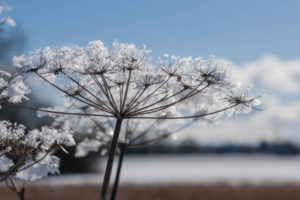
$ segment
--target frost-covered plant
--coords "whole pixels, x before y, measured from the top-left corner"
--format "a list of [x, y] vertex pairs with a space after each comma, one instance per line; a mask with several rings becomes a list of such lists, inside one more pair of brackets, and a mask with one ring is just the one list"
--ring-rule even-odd
[[[99, 152], [103, 155], [106, 155], [108, 149], [109, 149], [113, 135], [113, 131], [115, 126], [115, 121], [109, 118], [89, 117], [82, 116], [64, 115], [49, 113], [39, 112], [37, 116], [41, 117], [46, 116], [51, 117], [53, 121], [51, 126], [55, 128], [59, 128], [74, 134], [74, 136], [78, 142], [77, 143], [75, 157], [85, 157], [91, 152]], [[196, 120], [190, 120], [189, 123], [184, 123], [180, 120], [174, 120], [152, 119], [147, 120], [139, 119], [124, 119], [124, 125], [121, 129], [117, 147], [121, 158], [124, 154], [124, 151], [129, 148], [139, 148], [153, 145], [164, 139], [196, 122]], [[94, 109], [87, 106], [79, 108], [84, 113], [88, 109]], [[58, 107], [54, 110], [62, 112], [65, 109]], [[122, 163], [122, 158], [118, 160]], [[76, 126], [72, 126], [72, 124], [76, 124]], [[121, 167], [120, 163], [117, 165]]]
[[[115, 200], [116, 199], [121, 171], [124, 157], [127, 149], [136, 148], [141, 148], [153, 145], [175, 134], [179, 131], [187, 127], [196, 121], [192, 120], [188, 123], [180, 124], [180, 122], [175, 122], [175, 120], [171, 120], [152, 119], [148, 120], [136, 119], [124, 119], [124, 125], [121, 129], [119, 141], [117, 147], [119, 152], [119, 156], [112, 191], [110, 199]], [[114, 123], [108, 119], [104, 122], [99, 120], [91, 118], [90, 127], [87, 131], [89, 133], [88, 137], [84, 137], [81, 142], [79, 142], [76, 148], [76, 152], [75, 156], [80, 157], [86, 156], [89, 152], [94, 151], [99, 151], [100, 149], [102, 156], [106, 153], [112, 139], [112, 135], [113, 131]], [[88, 117], [83, 121], [87, 121]]]
[[[116, 172], [115, 179], [111, 196], [111, 200], [115, 199], [117, 193], [123, 160], [124, 158], [126, 149], [137, 148], [141, 148], [153, 145], [171, 136], [197, 122], [199, 120], [192, 119], [187, 123], [180, 120], [173, 120], [151, 119], [147, 120], [139, 119], [124, 119], [124, 125], [121, 129], [117, 147], [117, 151], [119, 151], [119, 155]], [[100, 152], [102, 156], [106, 155], [108, 149], [109, 149], [113, 134], [113, 130], [115, 125], [115, 121], [109, 118], [89, 117], [64, 115], [49, 113], [39, 112], [37, 116], [41, 117], [46, 116], [51, 117], [53, 121], [51, 126], [55, 128], [59, 128], [72, 133], [78, 142], [77, 143], [75, 157], [85, 157], [91, 152]], [[88, 109], [93, 109], [87, 106], [79, 108], [84, 113]], [[56, 107], [55, 111], [62, 111], [67, 108]], [[209, 120], [204, 117], [201, 117], [201, 122]], [[72, 126], [72, 124], [76, 124], [76, 126]]]
[[65, 146], [71, 146], [76, 145], [72, 135], [66, 132], [51, 128], [46, 127], [42, 127], [41, 130], [34, 129], [27, 132], [25, 126], [7, 121], [0, 121], [0, 180], [6, 182], [11, 189], [18, 193], [20, 199], [24, 199], [24, 183], [22, 189], [19, 189], [17, 185], [14, 181], [15, 178], [24, 182], [36, 180], [45, 177], [50, 173], [52, 174], [59, 173], [58, 166], [59, 168], [59, 158], [53, 155], [54, 151]]
[[[47, 116], [53, 119], [51, 127], [62, 129], [71, 133], [75, 135], [74, 136], [79, 142], [77, 143], [75, 157], [85, 157], [89, 152], [103, 150], [100, 154], [105, 155], [110, 145], [113, 135], [115, 124], [115, 120], [111, 118], [86, 116], [63, 115], [59, 114], [39, 112], [37, 116], [42, 117]], [[183, 123], [183, 121], [177, 120], [149, 119], [150, 120], [134, 119], [124, 119], [124, 126], [121, 128], [118, 143], [119, 146], [124, 146], [127, 148], [137, 148], [155, 144], [161, 140], [183, 129], [197, 121], [195, 120], [190, 120], [189, 123]], [[51, 110], [53, 111], [62, 112], [67, 111], [67, 108], [58, 107]], [[85, 113], [87, 109], [94, 109], [86, 107], [77, 108]], [[49, 111], [52, 108], [48, 108]]]
[[[22, 55], [13, 59], [15, 66], [23, 69], [23, 74], [33, 73], [39, 79], [48, 83], [63, 93], [69, 102], [69, 110], [57, 111], [49, 109], [43, 109], [32, 107], [26, 108], [52, 113], [68, 115], [77, 115], [91, 117], [107, 117], [115, 119], [115, 125], [108, 157], [101, 193], [101, 200], [106, 198], [116, 147], [124, 119], [159, 119], [163, 120], [186, 119], [205, 117], [219, 118], [235, 113], [246, 112], [259, 103], [256, 97], [252, 97], [240, 90], [239, 84], [234, 80], [228, 71], [226, 63], [212, 57], [208, 59], [187, 57], [181, 58], [164, 54], [157, 63], [151, 62], [149, 49], [144, 48], [138, 48], [133, 44], [120, 43], [115, 41], [111, 47], [106, 46], [100, 41], [95, 41], [90, 43], [85, 47], [71, 46], [47, 48], [31, 52], [28, 56]], [[77, 108], [87, 106], [94, 109], [88, 109], [84, 112]]]
[[[24, 99], [27, 99], [26, 95], [30, 93], [30, 90], [23, 80], [23, 77], [19, 75], [19, 76], [12, 77], [10, 73], [6, 72], [7, 71], [0, 70], [0, 103], [19, 103]], [[0, 105], [0, 110], [1, 108], [1, 104]]]

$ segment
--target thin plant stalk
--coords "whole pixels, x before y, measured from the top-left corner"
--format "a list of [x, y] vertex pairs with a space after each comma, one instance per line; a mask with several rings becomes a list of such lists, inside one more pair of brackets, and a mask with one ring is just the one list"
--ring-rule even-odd
[[126, 145], [124, 144], [120, 146], [120, 153], [119, 157], [117, 170], [114, 183], [112, 191], [110, 200], [115, 200], [117, 195], [119, 183], [121, 171], [122, 166], [123, 162], [124, 154], [126, 149]]
[[114, 133], [111, 144], [109, 152], [108, 159], [105, 171], [102, 187], [101, 192], [100, 200], [106, 200], [107, 193], [112, 170], [114, 158], [115, 153], [117, 145], [120, 132], [123, 119], [121, 118], [117, 119], [117, 120], [115, 128]]
[[8, 177], [8, 178], [12, 185], [12, 186], [8, 188], [10, 188], [17, 193], [18, 196], [20, 200], [25, 200], [25, 189], [23, 186], [20, 190], [19, 188], [11, 176]]

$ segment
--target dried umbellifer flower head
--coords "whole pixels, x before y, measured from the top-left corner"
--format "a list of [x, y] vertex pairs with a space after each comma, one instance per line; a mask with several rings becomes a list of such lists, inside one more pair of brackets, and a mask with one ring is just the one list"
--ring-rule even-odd
[[76, 145], [72, 135], [64, 131], [60, 131], [52, 128], [44, 127], [40, 130], [34, 129], [27, 132], [25, 126], [7, 121], [0, 121], [0, 179], [5, 180], [11, 177], [15, 177], [24, 181], [30, 181], [42, 178], [48, 175], [48, 173], [59, 173], [58, 169], [59, 165], [59, 158], [53, 155], [54, 151], [65, 146], [71, 146]]
[[[135, 119], [162, 120], [189, 119], [205, 117], [220, 118], [234, 113], [249, 112], [253, 106], [257, 105], [257, 97], [252, 97], [243, 91], [232, 77], [225, 62], [212, 57], [206, 59], [189, 57], [181, 58], [164, 54], [156, 63], [151, 61], [150, 50], [137, 47], [133, 44], [121, 43], [115, 41], [111, 48], [100, 41], [92, 41], [85, 47], [71, 46], [47, 48], [33, 52], [27, 56], [23, 55], [13, 59], [14, 65], [22, 69], [22, 74], [35, 74], [38, 79], [49, 84], [64, 94], [67, 108], [60, 111], [53, 109], [44, 109], [32, 107], [27, 108], [54, 114], [73, 115], [91, 117], [106, 117], [116, 119], [109, 152], [109, 156], [102, 189], [101, 199], [105, 199], [113, 163], [113, 159], [120, 133], [123, 120]], [[85, 108], [84, 110], [78, 108]]]

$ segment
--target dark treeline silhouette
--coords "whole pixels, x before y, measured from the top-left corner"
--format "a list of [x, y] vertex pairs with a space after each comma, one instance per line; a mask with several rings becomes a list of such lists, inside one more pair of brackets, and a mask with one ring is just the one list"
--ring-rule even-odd
[[188, 140], [176, 145], [177, 146], [164, 143], [159, 144], [155, 146], [139, 149], [128, 149], [126, 153], [129, 154], [186, 154], [190, 153], [209, 154], [232, 154], [236, 153], [251, 154], [257, 154], [262, 153], [266, 154], [287, 155], [296, 155], [300, 153], [300, 148], [298, 145], [288, 142], [267, 142], [263, 141], [256, 145], [238, 145], [234, 144], [214, 145], [201, 145], [192, 141]]
[[[167, 141], [159, 143], [159, 144], [145, 148], [131, 149], [126, 149], [126, 154], [135, 155], [143, 155], [147, 154], [150, 155], [167, 154], [178, 155], [197, 154], [201, 157], [201, 154], [206, 155], [227, 155], [242, 154], [247, 155], [268, 154], [282, 156], [292, 156], [300, 154], [300, 147], [294, 144], [287, 142], [262, 142], [256, 145], [237, 145], [233, 144], [217, 145], [200, 145], [193, 141], [188, 140], [175, 145]], [[75, 152], [75, 147], [68, 148], [69, 154], [67, 155], [62, 152], [58, 153], [61, 158], [61, 165], [60, 169], [62, 173], [78, 173], [99, 172], [99, 170], [104, 170], [95, 167], [99, 158], [99, 153], [95, 152], [91, 153], [87, 157], [83, 158], [76, 158], [72, 156]]]

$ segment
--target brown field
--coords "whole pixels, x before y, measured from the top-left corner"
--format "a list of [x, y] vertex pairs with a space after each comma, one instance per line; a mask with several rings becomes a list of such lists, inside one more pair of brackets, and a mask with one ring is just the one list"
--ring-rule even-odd
[[[293, 184], [275, 185], [240, 185], [236, 186], [225, 184], [203, 184], [199, 185], [122, 185], [119, 191], [117, 200], [296, 200], [300, 199], [300, 185]], [[88, 200], [99, 199], [99, 187], [96, 185], [83, 185], [81, 186], [78, 185], [74, 186], [28, 186], [26, 191], [25, 200]], [[0, 188], [0, 200], [18, 200], [17, 195], [2, 185]]]

